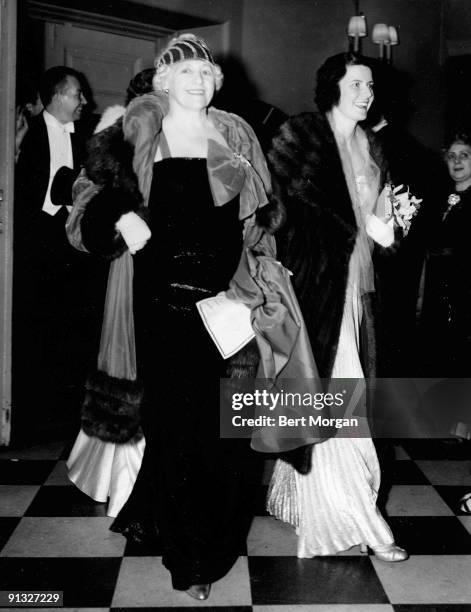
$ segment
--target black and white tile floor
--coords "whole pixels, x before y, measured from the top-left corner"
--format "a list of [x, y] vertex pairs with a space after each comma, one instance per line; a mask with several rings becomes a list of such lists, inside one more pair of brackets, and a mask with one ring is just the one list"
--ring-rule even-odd
[[264, 484], [260, 486], [258, 510], [249, 535], [246, 552], [224, 579], [213, 585], [210, 598], [204, 602], [198, 602], [181, 593], [172, 590], [168, 573], [162, 565], [158, 550], [128, 546], [123, 536], [108, 531], [112, 519], [106, 516], [104, 504], [94, 503], [67, 481], [65, 469], [66, 445], [58, 443], [17, 451], [0, 448], [0, 590], [63, 590], [65, 609], [122, 610], [137, 608], [141, 610], [215, 607], [219, 610], [282, 612], [311, 610], [315, 612], [354, 612], [471, 611], [471, 517], [460, 512], [457, 501], [462, 494], [471, 489], [470, 458], [466, 445], [448, 441], [406, 441], [396, 447], [396, 457], [392, 472], [392, 484], [386, 506], [389, 522], [399, 543], [408, 549], [411, 556], [406, 563], [387, 564], [354, 549], [342, 555], [304, 560], [296, 559], [296, 538], [292, 528], [265, 515], [264, 500], [271, 462], [267, 462]]

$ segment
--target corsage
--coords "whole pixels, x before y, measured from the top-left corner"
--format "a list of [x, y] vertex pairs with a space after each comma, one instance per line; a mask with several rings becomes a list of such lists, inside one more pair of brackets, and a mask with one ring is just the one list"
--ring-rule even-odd
[[447, 209], [444, 214], [442, 218], [442, 221], [444, 221], [452, 209], [454, 207], [461, 201], [461, 197], [457, 194], [454, 193], [450, 194], [447, 201], [448, 205]]
[[420, 207], [422, 200], [417, 198], [411, 194], [408, 187], [403, 192], [404, 186], [402, 184], [396, 187], [392, 184], [386, 184], [387, 198], [391, 204], [390, 213], [391, 217], [393, 217], [398, 225], [402, 228], [404, 237], [408, 234], [411, 226], [412, 220], [416, 215]]

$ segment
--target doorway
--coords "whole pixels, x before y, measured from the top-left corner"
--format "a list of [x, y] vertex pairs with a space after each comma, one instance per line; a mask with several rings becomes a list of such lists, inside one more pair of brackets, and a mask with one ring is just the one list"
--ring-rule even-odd
[[[61, 0], [19, 0], [18, 28], [24, 36], [20, 36], [18, 48], [19, 77], [34, 75], [38, 77], [44, 70], [54, 65], [67, 65], [85, 74], [93, 92], [97, 115], [109, 106], [123, 103], [125, 90], [132, 76], [141, 70], [153, 65], [154, 58], [172, 36], [182, 31], [203, 35], [218, 55], [227, 55], [230, 46], [228, 24], [219, 24], [209, 21], [120, 0], [100, 4], [86, 0], [69, 1], [66, 8]], [[10, 421], [13, 425], [11, 438], [14, 444], [33, 444], [62, 437], [78, 427], [82, 389], [72, 391], [53, 408], [38, 387], [30, 383], [22, 367], [25, 362], [21, 355], [17, 360], [14, 349], [13, 390], [13, 402], [0, 415], [9, 424], [2, 443], [7, 445], [10, 438]], [[30, 372], [36, 368], [37, 359], [29, 357], [27, 348], [21, 352], [26, 358], [27, 368]], [[14, 123], [14, 78], [11, 97], [12, 127]], [[8, 283], [11, 299], [12, 273]], [[6, 329], [11, 338], [11, 321]], [[13, 224], [10, 218], [8, 225], [12, 234]], [[5, 381], [12, 383], [9, 371]], [[8, 157], [13, 161], [13, 146]], [[14, 163], [10, 163], [12, 176]], [[7, 263], [2, 261], [2, 270]], [[15, 24], [10, 29], [15, 32]]]

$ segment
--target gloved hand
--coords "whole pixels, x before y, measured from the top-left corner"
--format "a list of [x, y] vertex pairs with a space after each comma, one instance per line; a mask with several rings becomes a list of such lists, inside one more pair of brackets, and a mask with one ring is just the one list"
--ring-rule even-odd
[[365, 226], [366, 232], [372, 239], [383, 247], [390, 247], [394, 241], [394, 219], [392, 216], [387, 223], [373, 214], [367, 216]]
[[131, 254], [135, 254], [139, 250], [143, 248], [151, 236], [151, 232], [147, 224], [140, 216], [133, 212], [128, 212], [121, 216], [116, 225], [116, 227], [121, 234], [128, 247]]

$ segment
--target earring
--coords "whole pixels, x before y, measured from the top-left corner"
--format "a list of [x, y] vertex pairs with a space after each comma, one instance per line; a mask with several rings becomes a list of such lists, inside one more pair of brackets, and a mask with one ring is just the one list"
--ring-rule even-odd
[[165, 88], [164, 91], [164, 93], [168, 94], [169, 93], [169, 89], [167, 88]]

